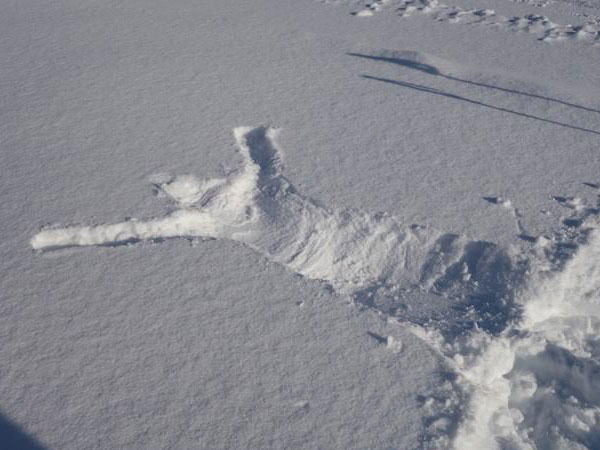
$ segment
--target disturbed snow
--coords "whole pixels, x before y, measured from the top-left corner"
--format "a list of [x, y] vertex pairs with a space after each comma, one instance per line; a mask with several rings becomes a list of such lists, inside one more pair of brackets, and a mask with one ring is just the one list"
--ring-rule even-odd
[[[485, 241], [478, 241], [416, 225], [408, 225], [388, 214], [371, 214], [355, 210], [331, 210], [303, 196], [283, 175], [283, 157], [276, 140], [278, 130], [265, 127], [239, 127], [233, 131], [242, 161], [239, 169], [224, 178], [201, 180], [186, 174], [155, 183], [158, 190], [173, 199], [178, 207], [166, 217], [145, 220], [133, 219], [116, 224], [44, 229], [30, 240], [35, 250], [52, 250], [70, 246], [115, 245], [175, 238], [200, 239], [228, 239], [240, 242], [272, 260], [303, 276], [329, 283], [337, 293], [349, 295], [358, 303], [397, 318], [440, 353], [453, 376], [435, 395], [424, 400], [427, 428], [423, 440], [426, 448], [486, 449], [501, 448], [528, 449], [594, 447], [600, 432], [600, 386], [595, 376], [599, 371], [600, 327], [600, 234], [594, 218], [599, 210], [570, 200], [575, 212], [567, 223], [577, 223], [577, 232], [553, 238], [537, 237], [532, 251], [520, 254]], [[443, 320], [425, 317], [408, 303], [422, 292], [445, 299]], [[512, 209], [511, 202], [491, 197], [489, 201]], [[392, 339], [387, 344], [393, 349], [401, 349]]]
[[[0, 391], [3, 412], [54, 448], [381, 448], [389, 446], [468, 449], [578, 449], [599, 447], [599, 254], [597, 161], [598, 107], [590, 93], [597, 79], [594, 58], [598, 40], [598, 17], [578, 16], [577, 26], [528, 11], [556, 2], [519, 2], [519, 16], [467, 4], [448, 5], [433, 1], [352, 1], [348, 11], [329, 9], [311, 1], [247, 2], [54, 2], [47, 11], [32, 4], [14, 9], [2, 25], [16, 36], [4, 50], [13, 64], [1, 65], [10, 89], [3, 90], [3, 143], [14, 150], [1, 170], [6, 202], [2, 212], [2, 385]], [[269, 124], [234, 129], [238, 167], [217, 177], [150, 175], [155, 197], [170, 199], [171, 210], [163, 216], [135, 190], [141, 176], [167, 168], [177, 174], [198, 158], [206, 168], [223, 159], [224, 134], [235, 124]], [[333, 307], [307, 306], [318, 285], [326, 287], [318, 301], [351, 299], [353, 320]], [[373, 316], [406, 332], [386, 335], [364, 330]], [[282, 268], [254, 281], [250, 265], [264, 260]], [[423, 390], [431, 360], [440, 360], [435, 389]], [[555, 232], [543, 230], [535, 213], [540, 210]], [[490, 73], [467, 69], [465, 62], [490, 67]], [[582, 190], [572, 197], [548, 195], [569, 192], [576, 185]], [[372, 46], [420, 51], [372, 51]], [[386, 204], [386, 213], [374, 213], [376, 201]], [[209, 250], [186, 249], [205, 240]], [[491, 219], [474, 210], [481, 202]], [[84, 246], [103, 247], [85, 252], [72, 249]], [[137, 209], [141, 217], [123, 220]]]

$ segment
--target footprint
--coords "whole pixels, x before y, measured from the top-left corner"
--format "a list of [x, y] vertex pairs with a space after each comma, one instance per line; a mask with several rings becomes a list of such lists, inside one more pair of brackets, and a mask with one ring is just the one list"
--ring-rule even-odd
[[[467, 9], [442, 3], [438, 0], [378, 0], [368, 4], [362, 9], [351, 14], [357, 17], [370, 17], [384, 10], [394, 10], [400, 17], [406, 17], [416, 14], [426, 14], [441, 22], [489, 25], [501, 30], [532, 34], [539, 40], [545, 42], [556, 42], [568, 40], [600, 46], [600, 20], [592, 20], [580, 25], [562, 25], [553, 22], [543, 15], [531, 14], [521, 17], [508, 17], [497, 14], [494, 10], [477, 8]], [[545, 7], [554, 0], [525, 0], [531, 5], [537, 7]]]

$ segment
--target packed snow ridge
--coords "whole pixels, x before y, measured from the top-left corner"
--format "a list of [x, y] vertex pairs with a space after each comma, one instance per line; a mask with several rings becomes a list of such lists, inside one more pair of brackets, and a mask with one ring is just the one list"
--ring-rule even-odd
[[[516, 251], [423, 226], [408, 224], [386, 213], [370, 214], [362, 211], [329, 209], [300, 194], [283, 175], [283, 156], [277, 144], [277, 129], [266, 127], [240, 127], [233, 130], [242, 162], [237, 171], [223, 178], [200, 180], [190, 175], [175, 176], [156, 186], [175, 201], [176, 209], [165, 217], [103, 225], [43, 229], [31, 239], [31, 246], [39, 251], [82, 246], [109, 246], [175, 238], [207, 238], [236, 240], [296, 273], [330, 284], [337, 293], [349, 296], [358, 304], [386, 314], [389, 320], [398, 321], [428, 343], [439, 355], [442, 366], [452, 374], [436, 394], [423, 399], [423, 448], [488, 449], [532, 449], [597, 448], [600, 441], [600, 281], [600, 234], [594, 220], [599, 208], [589, 208], [574, 199], [555, 198], [572, 212], [567, 232], [553, 239], [537, 237], [529, 250]], [[519, 215], [509, 200], [494, 197], [489, 200]], [[402, 350], [401, 342], [387, 341], [388, 346], [394, 353]], [[438, 306], [420, 310], [414, 299]]]

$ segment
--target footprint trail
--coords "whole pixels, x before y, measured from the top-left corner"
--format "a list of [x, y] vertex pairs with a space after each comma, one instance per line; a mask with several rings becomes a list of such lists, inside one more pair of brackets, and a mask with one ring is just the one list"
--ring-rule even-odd
[[[401, 17], [407, 17], [419, 14], [427, 15], [439, 22], [474, 24], [490, 26], [500, 30], [531, 34], [541, 41], [548, 42], [556, 42], [570, 40], [600, 46], [600, 20], [595, 19], [579, 25], [565, 25], [552, 22], [548, 17], [538, 14], [531, 14], [521, 17], [515, 16], [509, 17], [498, 14], [492, 9], [477, 8], [467, 9], [443, 3], [438, 0], [375, 0], [363, 6], [351, 14], [357, 17], [369, 17], [384, 11], [390, 11]], [[548, 2], [532, 3], [532, 6], [546, 6]]]

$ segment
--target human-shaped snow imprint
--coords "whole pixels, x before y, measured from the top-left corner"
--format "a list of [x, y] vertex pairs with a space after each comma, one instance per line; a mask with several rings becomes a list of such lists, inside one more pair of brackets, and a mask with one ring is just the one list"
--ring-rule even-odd
[[338, 294], [350, 296], [356, 302], [387, 314], [390, 320], [398, 320], [433, 347], [453, 377], [438, 392], [424, 398], [424, 448], [507, 449], [597, 448], [600, 443], [600, 313], [600, 241], [595, 225], [582, 226], [598, 209], [579, 208], [577, 239], [553, 243], [541, 238], [530, 253], [509, 251], [488, 242], [474, 240], [422, 226], [406, 224], [394, 216], [357, 211], [329, 209], [300, 194], [283, 175], [283, 158], [276, 141], [278, 129], [241, 127], [233, 130], [242, 162], [235, 172], [224, 178], [201, 180], [189, 175], [178, 176], [156, 186], [175, 201], [176, 210], [161, 218], [130, 220], [114, 224], [43, 229], [31, 239], [31, 246], [39, 251], [78, 246], [110, 245], [177, 238], [234, 239], [300, 275], [329, 283]]
[[111, 245], [146, 240], [159, 240], [171, 238], [206, 238], [229, 239], [241, 242], [275, 261], [308, 278], [326, 281], [339, 293], [352, 294], [383, 283], [389, 286], [425, 286], [430, 289], [437, 281], [450, 286], [457, 270], [463, 278], [485, 274], [481, 265], [511, 265], [510, 258], [493, 244], [480, 242], [469, 242], [458, 236], [416, 225], [409, 226], [387, 214], [370, 214], [356, 210], [330, 210], [301, 195], [282, 174], [283, 164], [281, 153], [275, 141], [278, 131], [272, 128], [239, 128], [233, 130], [242, 161], [238, 170], [229, 177], [221, 179], [199, 180], [189, 175], [175, 177], [156, 186], [176, 202], [177, 209], [165, 217], [146, 220], [133, 219], [116, 224], [48, 229], [36, 234], [30, 242], [35, 250], [46, 250], [76, 246]]

